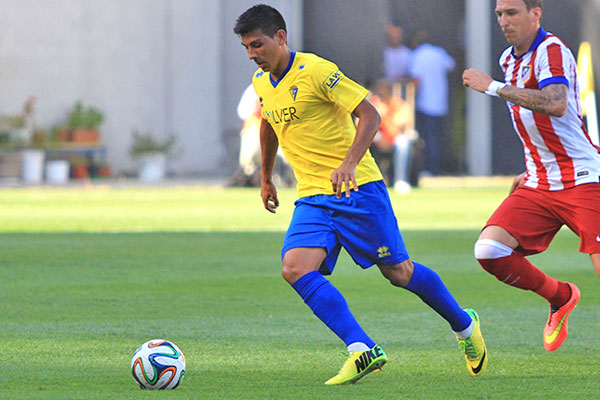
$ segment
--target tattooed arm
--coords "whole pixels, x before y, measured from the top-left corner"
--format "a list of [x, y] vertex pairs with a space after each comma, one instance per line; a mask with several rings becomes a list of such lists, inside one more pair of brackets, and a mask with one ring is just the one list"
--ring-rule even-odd
[[[564, 116], [567, 110], [568, 94], [568, 86], [561, 84], [551, 84], [539, 90], [533, 89], [523, 89], [508, 85], [501, 89], [497, 92], [498, 96], [515, 104], [533, 111], [559, 117]], [[463, 74], [463, 84], [480, 92], [484, 93], [493, 80], [489, 75], [474, 69], [466, 69]]]
[[498, 96], [505, 100], [509, 101], [515, 104], [533, 111], [557, 117], [561, 117], [566, 114], [568, 98], [568, 87], [563, 84], [551, 84], [539, 90], [533, 89], [523, 89], [508, 85], [498, 91]]

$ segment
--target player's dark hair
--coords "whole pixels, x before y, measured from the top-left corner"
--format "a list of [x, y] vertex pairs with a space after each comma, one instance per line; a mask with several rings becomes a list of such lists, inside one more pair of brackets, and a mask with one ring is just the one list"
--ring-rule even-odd
[[526, 6], [527, 10], [531, 10], [533, 8], [543, 8], [542, 5], [542, 0], [523, 0]]
[[234, 29], [234, 34], [241, 36], [251, 32], [259, 28], [266, 36], [274, 37], [276, 32], [281, 29], [287, 32], [285, 21], [280, 13], [274, 8], [270, 6], [262, 4], [258, 4], [250, 8], [238, 17]]

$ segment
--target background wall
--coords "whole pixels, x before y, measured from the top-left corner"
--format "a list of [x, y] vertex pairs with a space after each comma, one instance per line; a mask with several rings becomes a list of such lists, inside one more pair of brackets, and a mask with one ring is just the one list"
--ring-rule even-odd
[[216, 129], [221, 113], [210, 104], [219, 104], [221, 98], [219, 64], [208, 60], [219, 60], [220, 52], [218, 29], [205, 30], [206, 25], [218, 28], [219, 0], [188, 1], [140, 0], [51, 0], [47, 1], [25, 0], [20, 1], [0, 0], [0, 29], [0, 110], [4, 113], [18, 111], [27, 97], [33, 94], [37, 99], [36, 116], [38, 125], [47, 126], [63, 122], [69, 109], [77, 99], [99, 107], [105, 114], [101, 140], [109, 147], [109, 161], [117, 171], [133, 167], [127, 151], [132, 128], [154, 132], [159, 137], [176, 132], [182, 149], [215, 147], [216, 151], [207, 151], [200, 158], [193, 151], [182, 151], [174, 165], [177, 171], [213, 169], [218, 160], [220, 132]]

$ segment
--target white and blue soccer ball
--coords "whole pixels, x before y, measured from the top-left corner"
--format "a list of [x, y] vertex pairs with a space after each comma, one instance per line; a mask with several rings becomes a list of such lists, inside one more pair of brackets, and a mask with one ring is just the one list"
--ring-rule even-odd
[[131, 370], [134, 379], [142, 389], [174, 389], [183, 381], [186, 366], [185, 357], [182, 351], [174, 343], [161, 339], [155, 339], [142, 344], [134, 353], [131, 364]]

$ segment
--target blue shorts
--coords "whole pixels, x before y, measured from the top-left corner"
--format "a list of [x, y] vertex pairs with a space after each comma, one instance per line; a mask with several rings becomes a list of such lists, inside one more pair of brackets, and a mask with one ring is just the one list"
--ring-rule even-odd
[[317, 195], [301, 198], [296, 201], [294, 213], [283, 243], [281, 258], [291, 249], [302, 247], [321, 247], [326, 249], [327, 255], [319, 270], [321, 274], [328, 275], [332, 273], [341, 248], [343, 246], [356, 263], [363, 268], [368, 268], [375, 264], [380, 265], [395, 265], [410, 258], [399, 230], [386, 187], [382, 180], [359, 186], [359, 192], [352, 191], [348, 199], [343, 193], [339, 200], [335, 195]]

